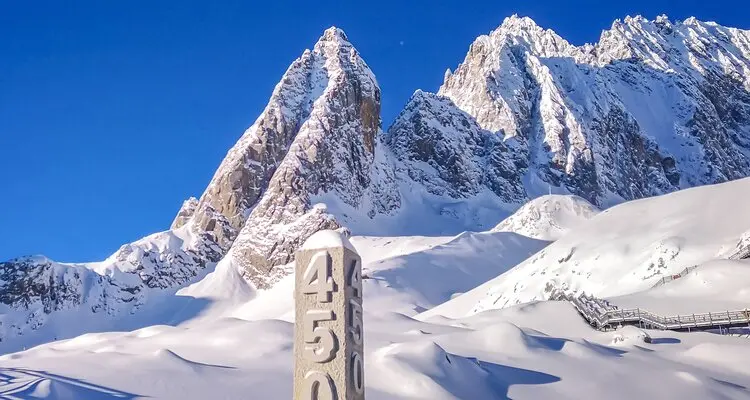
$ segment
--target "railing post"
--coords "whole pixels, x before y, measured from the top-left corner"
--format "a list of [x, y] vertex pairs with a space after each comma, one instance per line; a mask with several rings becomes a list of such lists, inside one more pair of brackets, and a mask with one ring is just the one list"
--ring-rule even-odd
[[731, 333], [729, 331], [731, 324], [731, 316], [729, 310], [727, 310], [727, 316], [728, 320], [727, 329], [727, 334]]

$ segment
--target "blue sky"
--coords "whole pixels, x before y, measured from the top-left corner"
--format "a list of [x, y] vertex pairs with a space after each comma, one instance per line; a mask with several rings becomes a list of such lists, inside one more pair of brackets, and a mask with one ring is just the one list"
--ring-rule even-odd
[[750, 7], [740, 0], [686, 1], [502, 1], [262, 1], [26, 1], [0, 0], [0, 261], [27, 254], [43, 254], [60, 261], [87, 261], [105, 258], [124, 243], [167, 228], [185, 197], [199, 196], [228, 149], [261, 112], [273, 88], [291, 61], [313, 45], [324, 29], [332, 25], [342, 27], [376, 74], [382, 89], [384, 125], [388, 125], [415, 89], [437, 90], [446, 68], [457, 66], [475, 37], [496, 28], [508, 14], [527, 15], [576, 44], [595, 41], [615, 18], [639, 14], [652, 18], [664, 12], [675, 20], [692, 16], [731, 26], [750, 28]]

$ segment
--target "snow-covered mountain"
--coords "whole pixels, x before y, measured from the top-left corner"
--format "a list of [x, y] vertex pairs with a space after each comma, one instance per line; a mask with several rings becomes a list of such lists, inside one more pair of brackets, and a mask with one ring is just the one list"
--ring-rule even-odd
[[[289, 276], [296, 247], [319, 229], [348, 229], [356, 235], [382, 236], [419, 235], [451, 237], [464, 231], [504, 230], [542, 240], [557, 240], [555, 247], [595, 220], [606, 218], [608, 211], [593, 218], [597, 210], [620, 202], [750, 175], [750, 32], [691, 19], [674, 23], [662, 16], [653, 21], [638, 17], [616, 21], [595, 45], [574, 46], [527, 18], [512, 16], [490, 34], [475, 39], [463, 63], [448, 74], [437, 94], [417, 90], [388, 130], [381, 131], [380, 90], [374, 74], [340, 28], [327, 29], [316, 44], [293, 62], [277, 84], [264, 111], [229, 151], [202, 195], [185, 201], [170, 229], [126, 245], [102, 263], [60, 264], [41, 256], [21, 258], [0, 264], [0, 338], [7, 344], [19, 336], [55, 337], [43, 327], [73, 315], [102, 321], [94, 329], [118, 326], [132, 328], [129, 317], [146, 312], [155, 299], [196, 290], [202, 294], [224, 286], [200, 279], [210, 271], [242, 275], [244, 287], [233, 281], [234, 288], [250, 297], [258, 290], [272, 290]], [[597, 280], [582, 280], [579, 267], [558, 270], [560, 285], [609, 294]], [[527, 281], [529, 289], [493, 304], [507, 304], [537, 298], [548, 282]], [[525, 203], [550, 191], [563, 196], [537, 199], [510, 219], [502, 220]], [[414, 307], [428, 307], [454, 292], [412, 302]], [[513, 265], [485, 267], [482, 279], [497, 275]], [[747, 252], [749, 234], [726, 251]], [[499, 234], [471, 238], [472, 243], [491, 242]], [[546, 219], [535, 227], [526, 221], [536, 218]], [[661, 248], [681, 247], [667, 240]]]
[[639, 16], [615, 21], [595, 45], [573, 46], [552, 31], [537, 26], [531, 19], [514, 16], [506, 19], [499, 28], [473, 43], [463, 63], [453, 72], [447, 72], [445, 82], [438, 93], [452, 100], [455, 105], [475, 118], [480, 127], [503, 136], [516, 157], [517, 172], [532, 183], [538, 181], [565, 188], [599, 206], [608, 206], [617, 202], [665, 193], [673, 190], [748, 176], [750, 166], [750, 32], [690, 19], [673, 23], [663, 16], [651, 21]]

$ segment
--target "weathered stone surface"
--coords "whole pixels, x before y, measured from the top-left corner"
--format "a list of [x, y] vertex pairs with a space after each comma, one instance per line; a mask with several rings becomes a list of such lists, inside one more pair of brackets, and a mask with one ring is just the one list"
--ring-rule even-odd
[[361, 259], [344, 235], [332, 231], [320, 231], [311, 237], [297, 254], [295, 279], [294, 400], [364, 400], [364, 337], [362, 307]]
[[40, 328], [45, 324], [50, 314], [60, 311], [77, 309], [84, 306], [89, 307], [92, 313], [101, 313], [113, 315], [135, 311], [142, 305], [144, 297], [142, 292], [144, 288], [140, 281], [117, 281], [108, 276], [99, 274], [81, 265], [64, 265], [40, 256], [35, 257], [23, 257], [0, 263], [0, 303], [20, 313], [8, 313], [0, 324], [0, 342]]

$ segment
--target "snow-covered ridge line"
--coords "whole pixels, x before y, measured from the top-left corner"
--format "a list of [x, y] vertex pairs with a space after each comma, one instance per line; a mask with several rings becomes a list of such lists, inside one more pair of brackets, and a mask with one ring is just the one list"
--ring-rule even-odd
[[55, 314], [67, 312], [88, 314], [88, 318], [104, 320], [123, 317], [138, 312], [148, 301], [151, 296], [188, 284], [199, 278], [221, 258], [221, 252], [217, 245], [203, 234], [195, 235], [188, 225], [178, 229], [157, 233], [123, 246], [103, 262], [78, 264], [58, 263], [43, 256], [23, 257], [0, 263], [0, 343], [17, 337], [37, 333]]
[[683, 23], [673, 23], [663, 16], [652, 21], [639, 17], [616, 21], [595, 45], [574, 46], [551, 30], [544, 30], [529, 18], [514, 16], [506, 19], [499, 28], [476, 39], [463, 62], [452, 72], [447, 74], [438, 94], [449, 98], [455, 106], [473, 117], [481, 128], [500, 135], [511, 149], [516, 173], [524, 177], [525, 196], [532, 198], [543, 193], [548, 185], [558, 192], [577, 194], [595, 205], [606, 207], [623, 201], [662, 194], [684, 188], [736, 179], [750, 175], [750, 31], [724, 27], [691, 19]]

